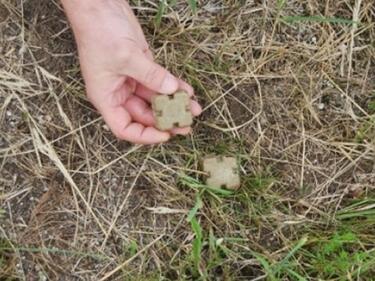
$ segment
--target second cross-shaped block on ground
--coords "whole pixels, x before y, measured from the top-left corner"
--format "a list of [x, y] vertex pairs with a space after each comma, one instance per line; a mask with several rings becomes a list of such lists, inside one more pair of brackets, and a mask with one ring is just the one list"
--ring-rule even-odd
[[240, 185], [240, 178], [238, 168], [237, 160], [232, 157], [228, 157], [218, 156], [216, 157], [208, 157], [203, 160], [203, 171], [207, 173], [208, 175], [206, 182], [206, 184], [210, 186], [219, 188], [224, 187], [228, 189], [237, 189]]

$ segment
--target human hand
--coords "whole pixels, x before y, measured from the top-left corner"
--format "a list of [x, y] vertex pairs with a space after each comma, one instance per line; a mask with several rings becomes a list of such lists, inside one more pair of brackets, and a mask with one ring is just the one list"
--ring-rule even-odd
[[[192, 128], [178, 128], [168, 132], [161, 132], [154, 127], [155, 121], [150, 105], [151, 98], [157, 93], [166, 94], [171, 94], [179, 89], [184, 90], [193, 98], [193, 88], [183, 81], [175, 77], [155, 62], [140, 26], [128, 3], [120, 0], [62, 0], [64, 7], [72, 26], [77, 43], [82, 73], [85, 81], [87, 94], [89, 99], [102, 115], [106, 123], [114, 134], [120, 139], [142, 144], [151, 144], [165, 142], [174, 134], [188, 134]], [[194, 116], [199, 115], [202, 110], [199, 104], [191, 99], [191, 109]]]

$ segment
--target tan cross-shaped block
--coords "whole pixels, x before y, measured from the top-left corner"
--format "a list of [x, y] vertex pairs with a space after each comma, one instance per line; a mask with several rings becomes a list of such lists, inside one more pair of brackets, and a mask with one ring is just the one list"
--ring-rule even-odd
[[203, 171], [207, 173], [208, 175], [206, 182], [206, 184], [210, 186], [219, 188], [224, 187], [228, 189], [237, 189], [240, 185], [240, 178], [238, 169], [238, 165], [236, 159], [232, 157], [223, 157], [220, 156], [216, 157], [208, 157], [203, 160]]
[[193, 119], [190, 107], [191, 107], [191, 103], [189, 95], [183, 91], [179, 91], [174, 94], [169, 96], [167, 95], [156, 95], [152, 100], [152, 106], [154, 114], [156, 121], [156, 127], [160, 130], [169, 130], [175, 127], [187, 127], [191, 125], [193, 121]]

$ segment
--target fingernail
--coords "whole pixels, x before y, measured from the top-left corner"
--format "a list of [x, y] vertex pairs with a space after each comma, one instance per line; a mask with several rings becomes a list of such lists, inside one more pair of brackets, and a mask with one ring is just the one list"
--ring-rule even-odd
[[164, 137], [161, 141], [161, 143], [167, 142], [171, 137], [172, 136], [168, 133], [165, 133]]
[[160, 92], [164, 94], [170, 94], [176, 91], [177, 91], [178, 87], [178, 82], [177, 80], [172, 74], [168, 73], [164, 79], [164, 80], [161, 86]]
[[197, 108], [195, 113], [196, 115], [197, 116], [201, 114], [203, 110], [200, 104], [197, 102]]
[[184, 128], [178, 128], [172, 129], [171, 133], [175, 136], [178, 135], [184, 136], [188, 135], [192, 132], [192, 128], [190, 127], [186, 127]]

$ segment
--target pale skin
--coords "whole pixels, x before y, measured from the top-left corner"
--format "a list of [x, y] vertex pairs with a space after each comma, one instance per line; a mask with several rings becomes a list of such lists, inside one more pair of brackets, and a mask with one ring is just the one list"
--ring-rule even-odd
[[178, 128], [166, 133], [155, 129], [155, 121], [150, 105], [151, 98], [157, 94], [171, 94], [180, 89], [188, 92], [191, 97], [191, 109], [194, 116], [198, 116], [202, 110], [200, 105], [193, 99], [194, 95], [193, 87], [173, 75], [163, 67], [156, 63], [139, 23], [126, 0], [61, 0], [74, 33], [78, 49], [80, 64], [88, 98], [101, 114], [114, 135], [120, 139], [139, 144], [154, 144], [168, 141], [175, 134], [188, 135], [192, 128]]

